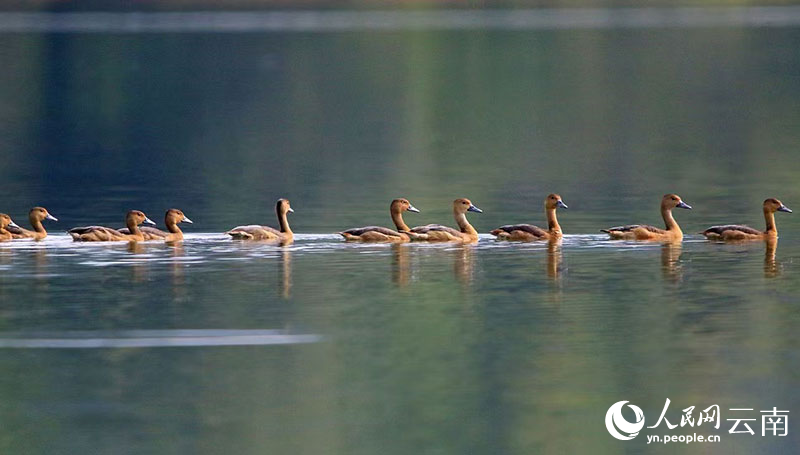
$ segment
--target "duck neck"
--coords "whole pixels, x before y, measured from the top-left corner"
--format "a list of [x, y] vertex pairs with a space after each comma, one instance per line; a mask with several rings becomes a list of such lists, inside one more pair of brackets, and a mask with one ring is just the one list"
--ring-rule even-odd
[[45, 233], [46, 235], [46, 231], [41, 220], [40, 220], [36, 217], [32, 215], [29, 218], [30, 223], [36, 233]]
[[182, 233], [181, 229], [179, 227], [177, 222], [169, 218], [165, 219], [165, 227], [166, 225], [168, 231], [171, 233], [177, 234]]
[[561, 234], [561, 228], [558, 222], [556, 212], [556, 207], [550, 208], [545, 208], [548, 225], [548, 229], [550, 233]]
[[765, 232], [769, 234], [773, 234], [777, 235], [777, 229], [775, 221], [774, 212], [768, 210], [764, 210], [764, 215], [766, 223], [766, 230]]
[[131, 235], [141, 235], [141, 232], [137, 223], [136, 222], [133, 218], [129, 218], [126, 222], [127, 227]]
[[286, 233], [292, 233], [292, 232], [289, 225], [287, 216], [287, 212], [283, 212], [279, 211], [278, 214], [278, 218], [281, 232]]
[[403, 211], [393, 210], [391, 212], [391, 217], [398, 231], [410, 231], [410, 229], [405, 223], [403, 219], [402, 212]]
[[465, 213], [454, 212], [455, 220], [461, 232], [467, 234], [472, 235], [477, 237], [478, 233], [468, 221]]
[[663, 219], [665, 223], [666, 229], [667, 231], [682, 232], [678, 224], [674, 218], [672, 214], [672, 210], [668, 208], [662, 208], [661, 210]]

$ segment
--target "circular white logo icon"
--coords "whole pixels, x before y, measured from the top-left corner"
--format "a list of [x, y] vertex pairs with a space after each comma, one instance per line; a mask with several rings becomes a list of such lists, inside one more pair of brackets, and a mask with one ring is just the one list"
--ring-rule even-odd
[[620, 440], [630, 440], [636, 437], [641, 429], [644, 427], [645, 422], [644, 415], [641, 409], [635, 405], [629, 404], [628, 407], [634, 412], [636, 421], [632, 423], [627, 421], [622, 414], [623, 406], [629, 401], [619, 401], [611, 406], [608, 410], [605, 418], [605, 422], [607, 429], [612, 436]]

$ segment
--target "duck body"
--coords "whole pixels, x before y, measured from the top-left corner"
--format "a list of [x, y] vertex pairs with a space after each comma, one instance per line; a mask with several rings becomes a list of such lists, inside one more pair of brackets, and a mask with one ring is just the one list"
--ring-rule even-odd
[[562, 200], [558, 194], [549, 194], [544, 201], [545, 214], [548, 221], [548, 228], [547, 230], [531, 224], [523, 224], [505, 225], [489, 232], [493, 235], [496, 236], [497, 240], [518, 241], [529, 242], [529, 241], [552, 240], [558, 239], [562, 237], [562, 232], [556, 216], [556, 208], [562, 208], [567, 209], [568, 207]]
[[663, 229], [650, 225], [625, 225], [612, 227], [601, 231], [608, 233], [611, 239], [618, 240], [666, 240], [679, 239], [683, 236], [682, 231], [671, 231], [667, 229]]
[[419, 213], [419, 210], [414, 207], [407, 199], [401, 198], [392, 201], [390, 205], [390, 214], [397, 230], [393, 230], [388, 228], [377, 226], [368, 226], [357, 228], [348, 229], [339, 233], [348, 241], [355, 241], [375, 243], [376, 242], [396, 242], [400, 243], [410, 241], [411, 237], [409, 234], [410, 229], [404, 222], [402, 215], [404, 211]]
[[226, 233], [234, 239], [243, 240], [278, 240], [282, 238], [283, 234], [281, 231], [268, 226], [258, 225], [241, 225], [233, 228]]
[[45, 208], [41, 207], [33, 207], [29, 213], [29, 221], [34, 230], [28, 230], [17, 226], [17, 227], [10, 226], [6, 229], [12, 234], [12, 239], [25, 239], [30, 238], [36, 240], [42, 240], [47, 237], [47, 233], [42, 223], [45, 220], [58, 221], [58, 219], [49, 214]]
[[471, 212], [482, 213], [482, 210], [473, 205], [469, 199], [461, 198], [453, 201], [453, 214], [459, 229], [454, 228], [438, 224], [430, 224], [413, 228], [408, 233], [412, 240], [418, 241], [439, 242], [450, 242], [473, 243], [479, 240], [478, 233], [468, 221], [466, 217], [466, 212]]
[[[181, 210], [177, 209], [170, 209], [166, 212], [165, 219], [165, 225], [168, 231], [163, 231], [153, 227], [139, 227], [145, 241], [158, 240], [162, 240], [166, 242], [175, 242], [183, 240], [183, 233], [178, 224], [182, 222], [192, 224], [193, 222], [185, 216]], [[129, 228], [124, 228], [117, 231], [128, 236], [131, 233]]]
[[293, 242], [293, 233], [290, 228], [286, 214], [294, 212], [287, 199], [279, 199], [276, 205], [276, 210], [278, 217], [280, 226], [280, 230], [268, 226], [258, 225], [246, 225], [238, 226], [226, 232], [226, 234], [237, 240], [272, 241], [278, 241], [288, 243]]
[[766, 225], [766, 229], [761, 231], [745, 225], [720, 225], [711, 227], [700, 233], [710, 240], [727, 241], [746, 241], [772, 239], [777, 239], [778, 232], [774, 216], [775, 212], [781, 212], [792, 213], [792, 210], [787, 207], [780, 201], [774, 198], [769, 198], [763, 202], [763, 209]]
[[8, 241], [13, 239], [13, 234], [7, 228], [19, 228], [19, 226], [15, 224], [9, 215], [0, 212], [0, 242], [4, 241]]
[[675, 208], [691, 209], [692, 207], [682, 201], [678, 195], [674, 194], [668, 194], [663, 196], [661, 204], [661, 213], [667, 229], [662, 229], [654, 226], [637, 224], [618, 226], [600, 230], [607, 233], [611, 239], [618, 240], [661, 241], [681, 241], [683, 238], [683, 234], [679, 226], [672, 215], [672, 209]]
[[144, 241], [145, 237], [139, 227], [140, 224], [145, 223], [155, 225], [143, 212], [136, 210], [131, 210], [126, 216], [127, 233], [120, 232], [119, 230], [102, 226], [92, 226], [78, 227], [68, 230], [74, 241], [91, 242], [126, 241]]
[[551, 237], [551, 233], [546, 230], [534, 225], [528, 224], [518, 224], [514, 225], [505, 225], [489, 232], [493, 235], [496, 236], [498, 240], [519, 241], [528, 241], [549, 240]]
[[406, 242], [410, 241], [409, 235], [404, 232], [399, 232], [388, 228], [377, 226], [367, 226], [365, 227], [348, 229], [339, 233], [348, 241], [373, 242], [371, 243], [386, 242]]

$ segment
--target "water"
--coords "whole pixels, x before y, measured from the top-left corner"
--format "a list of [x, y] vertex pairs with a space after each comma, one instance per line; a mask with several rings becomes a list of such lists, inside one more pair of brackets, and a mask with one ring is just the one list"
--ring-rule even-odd
[[[760, 244], [710, 244], [694, 233], [715, 223], [742, 222], [761, 228], [760, 202], [773, 195], [793, 209], [800, 205], [798, 146], [800, 29], [729, 26], [711, 27], [505, 29], [497, 28], [229, 33], [0, 33], [3, 66], [0, 70], [0, 178], [6, 191], [2, 209], [22, 223], [29, 207], [41, 203], [60, 219], [45, 242], [0, 243], [0, 447], [3, 453], [446, 453], [793, 452], [798, 442], [791, 422], [787, 438], [756, 436], [728, 435], [728, 427], [645, 431], [632, 442], [616, 441], [605, 430], [604, 413], [615, 401], [628, 400], [642, 408], [651, 426], [670, 397], [669, 421], [678, 423], [681, 408], [719, 404], [726, 419], [731, 408], [798, 410], [797, 304], [800, 222], [795, 215], [777, 214], [781, 237], [775, 252]], [[480, 232], [511, 222], [544, 223], [541, 200], [555, 190], [571, 208], [558, 213], [566, 235], [561, 245], [497, 243], [485, 234], [476, 246], [343, 244], [334, 232], [353, 226], [390, 223], [387, 207], [393, 197], [404, 196], [423, 212], [405, 216], [410, 225], [452, 221], [448, 204], [456, 197], [468, 197], [485, 212], [469, 216]], [[194, 220], [183, 244], [74, 244], [62, 231], [86, 223], [120, 225], [126, 209], [142, 209], [157, 222], [174, 205]], [[663, 192], [678, 192], [695, 210], [675, 213], [688, 238], [680, 247], [607, 241], [597, 229], [627, 222], [660, 223], [657, 204]], [[275, 223], [273, 208], [277, 197], [291, 198], [296, 242], [289, 247], [231, 242], [221, 232], [239, 223]], [[643, 435], [696, 433], [723, 437], [715, 444], [647, 446]]]

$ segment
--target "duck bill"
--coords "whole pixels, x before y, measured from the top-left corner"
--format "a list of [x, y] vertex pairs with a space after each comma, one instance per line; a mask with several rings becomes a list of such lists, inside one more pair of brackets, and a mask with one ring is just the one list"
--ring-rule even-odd
[[474, 205], [470, 205], [468, 209], [468, 211], [473, 212], [480, 213], [484, 212], [483, 211]]
[[557, 200], [556, 206], [564, 209], [568, 209], [568, 207], [563, 201], [559, 200], [558, 202]]
[[679, 208], [688, 209], [692, 209], [692, 207], [684, 202], [682, 201], [675, 207]]
[[791, 209], [790, 209], [784, 205], [782, 205], [776, 210], [783, 212], [789, 213], [793, 213]]
[[409, 205], [409, 206], [406, 210], [410, 212], [419, 213], [420, 213], [420, 210], [413, 206], [414, 205]]
[[17, 224], [12, 221], [9, 221], [9, 222], [7, 226], [15, 228], [20, 228]]
[[54, 221], [56, 221], [57, 223], [58, 219], [57, 218], [49, 214], [48, 213], [45, 219], [47, 220]]
[[143, 222], [145, 224], [147, 224], [155, 226], [157, 224], [148, 218], [146, 216], [145, 219]]
[[194, 224], [192, 223], [194, 222], [187, 217], [184, 217], [182, 221], [182, 222], [190, 224]]
[[290, 213], [294, 213], [294, 211], [291, 207], [289, 208], [288, 208], [287, 212]]

